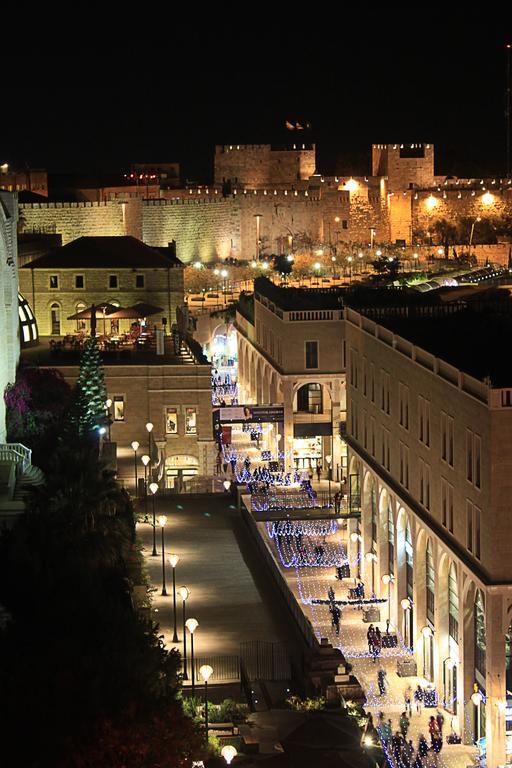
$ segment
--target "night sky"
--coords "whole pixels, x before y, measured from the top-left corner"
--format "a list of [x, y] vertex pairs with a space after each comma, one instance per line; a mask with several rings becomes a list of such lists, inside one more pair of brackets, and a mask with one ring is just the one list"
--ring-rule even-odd
[[[442, 17], [432, 18], [431, 9], [412, 6], [377, 17], [369, 4], [362, 17], [309, 20], [304, 10], [294, 12], [292, 21], [278, 21], [258, 5], [251, 35], [247, 36], [248, 20], [238, 28], [229, 22], [231, 16], [243, 17], [223, 6], [212, 20], [209, 34], [189, 24], [155, 25], [151, 32], [141, 22], [141, 32], [118, 40], [105, 35], [53, 44], [49, 38], [39, 47], [17, 45], [10, 60], [16, 84], [9, 98], [13, 109], [2, 109], [0, 124], [0, 162], [25, 163], [55, 171], [124, 171], [132, 161], [181, 161], [184, 179], [207, 181], [211, 176], [214, 143], [280, 141], [285, 119], [311, 122], [317, 147], [318, 169], [323, 172], [370, 172], [370, 143], [433, 141], [436, 145], [436, 172], [463, 175], [498, 174], [505, 169], [505, 43], [512, 38], [510, 16], [495, 16], [491, 22], [465, 9], [464, 20], [451, 25]], [[419, 21], [418, 13], [429, 13], [429, 21]]]

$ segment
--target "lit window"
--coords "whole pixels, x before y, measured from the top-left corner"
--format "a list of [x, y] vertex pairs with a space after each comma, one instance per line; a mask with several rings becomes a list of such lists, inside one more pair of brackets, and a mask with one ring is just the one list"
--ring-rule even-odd
[[186, 408], [186, 434], [190, 435], [191, 434], [197, 434], [197, 413], [195, 408]]
[[114, 421], [118, 422], [120, 421], [124, 421], [124, 396], [114, 396], [113, 403], [113, 415]]
[[177, 409], [175, 408], [167, 408], [166, 413], [166, 434], [177, 434], [178, 430]]

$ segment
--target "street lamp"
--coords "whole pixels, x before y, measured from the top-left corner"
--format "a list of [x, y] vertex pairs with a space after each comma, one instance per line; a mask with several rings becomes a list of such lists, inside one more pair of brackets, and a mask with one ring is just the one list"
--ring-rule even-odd
[[409, 598], [405, 598], [401, 600], [401, 606], [404, 611], [404, 632], [406, 643], [412, 649], [412, 640], [409, 622], [409, 618], [412, 604]]
[[199, 625], [198, 621], [194, 618], [190, 618], [186, 621], [185, 625], [188, 630], [190, 634], [191, 650], [191, 670], [192, 692], [193, 697], [195, 693], [195, 673], [194, 650], [194, 633]]
[[147, 491], [147, 466], [150, 461], [150, 457], [146, 454], [141, 457], [141, 460], [144, 466], [144, 487], [145, 509], [145, 516], [147, 521], [148, 514]]
[[138, 486], [137, 467], [137, 453], [139, 446], [139, 442], [137, 441], [132, 441], [131, 446], [134, 452], [134, 459], [135, 481], [135, 494], [138, 498], [138, 491], [137, 484]]
[[473, 238], [474, 230], [476, 223], [482, 222], [481, 221], [481, 217], [478, 216], [473, 222], [471, 228], [469, 243], [469, 249], [471, 249]]
[[105, 404], [106, 408], [106, 412], [108, 424], [108, 435], [109, 443], [111, 440], [111, 416], [110, 409], [112, 405], [112, 399], [108, 398]]
[[223, 481], [223, 486], [226, 492], [230, 492], [229, 491], [231, 487], [231, 481], [226, 479], [226, 480]]
[[185, 605], [186, 601], [190, 595], [190, 590], [186, 586], [182, 586], [178, 589], [178, 593], [182, 600], [182, 608], [183, 630], [183, 679], [186, 680], [188, 679], [187, 668], [187, 659], [186, 636], [186, 607]]
[[[167, 596], [165, 576], [165, 555], [164, 536], [164, 532], [165, 526], [167, 522], [167, 517], [164, 515], [160, 515], [158, 519], [161, 528], [162, 546], [162, 587], [161, 596]], [[154, 494], [153, 499], [154, 501]]]
[[148, 433], [148, 453], [151, 454], [151, 433], [153, 429], [153, 423], [149, 422], [147, 423], [146, 424], [146, 429]]
[[208, 743], [208, 711], [207, 688], [209, 679], [213, 673], [213, 668], [209, 665], [202, 665], [199, 670], [199, 672], [204, 681], [205, 686], [204, 703], [204, 708], [205, 712], [204, 716], [205, 722], [205, 729], [206, 743]]
[[388, 625], [389, 627], [390, 619], [390, 612], [391, 608], [390, 603], [390, 596], [391, 582], [393, 581], [393, 577], [389, 574], [384, 574], [382, 577], [382, 581], [386, 586], [387, 584], [388, 592]]
[[221, 751], [221, 755], [224, 759], [227, 765], [230, 765], [233, 760], [237, 755], [237, 751], [235, 747], [231, 745], [225, 745]]
[[172, 568], [173, 584], [173, 615], [174, 623], [173, 642], [178, 642], [179, 640], [177, 633], [177, 623], [176, 600], [176, 587], [175, 572], [176, 566], [179, 560], [179, 556], [176, 554], [171, 554], [168, 559], [168, 561]]
[[[156, 529], [155, 506], [155, 496], [159, 488], [158, 483], [152, 482], [149, 486], [150, 491], [152, 495], [152, 506], [153, 528], [153, 547], [152, 556], [157, 556], [156, 541]], [[146, 513], [147, 515], [147, 508]]]
[[325, 456], [325, 458], [328, 469], [328, 484], [329, 504], [331, 504], [331, 471], [332, 455], [329, 454]]

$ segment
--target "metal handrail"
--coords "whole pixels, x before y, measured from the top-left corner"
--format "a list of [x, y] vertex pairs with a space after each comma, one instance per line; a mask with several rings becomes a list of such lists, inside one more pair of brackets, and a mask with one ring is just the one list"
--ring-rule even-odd
[[22, 471], [26, 471], [31, 465], [31, 458], [32, 450], [20, 443], [6, 443], [4, 444], [0, 444], [0, 461], [9, 461], [21, 465]]

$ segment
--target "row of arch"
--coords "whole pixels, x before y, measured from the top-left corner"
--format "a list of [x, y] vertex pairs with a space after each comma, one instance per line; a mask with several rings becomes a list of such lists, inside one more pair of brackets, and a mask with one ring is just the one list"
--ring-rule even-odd
[[485, 734], [485, 707], [480, 707], [476, 713], [471, 710], [470, 723], [464, 715], [463, 702], [468, 702], [476, 684], [485, 696], [486, 686], [486, 611], [484, 590], [461, 564], [403, 504], [355, 457], [351, 457], [349, 472], [359, 476], [362, 490], [360, 536], [361, 576], [365, 582], [367, 592], [389, 600], [384, 610], [392, 625], [403, 638], [405, 645], [413, 649], [419, 675], [432, 684], [448, 710], [459, 719], [459, 727], [465, 730], [466, 741]]

